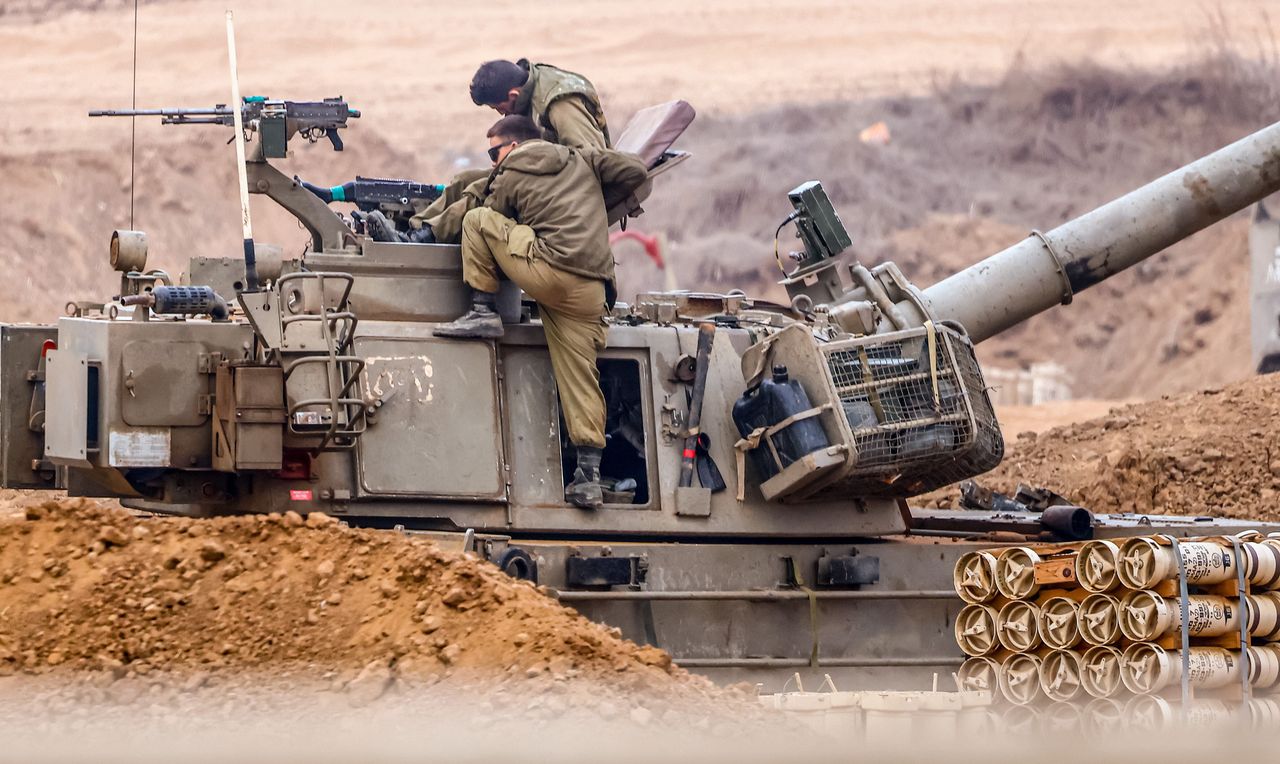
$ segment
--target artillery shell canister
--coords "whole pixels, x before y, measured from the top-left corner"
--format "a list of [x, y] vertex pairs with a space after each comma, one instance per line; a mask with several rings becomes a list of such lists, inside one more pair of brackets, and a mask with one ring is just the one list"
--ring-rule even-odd
[[1004, 733], [1010, 737], [1024, 738], [1041, 735], [1041, 710], [1032, 706], [1013, 705], [1005, 709], [1002, 718], [1002, 725]]
[[1083, 708], [1073, 703], [1065, 702], [1056, 702], [1044, 708], [1041, 715], [1041, 731], [1047, 735], [1054, 735], [1077, 734], [1084, 729]]
[[1080, 653], [1068, 650], [1055, 650], [1044, 657], [1039, 668], [1039, 677], [1042, 691], [1051, 700], [1059, 702], [1069, 702], [1086, 694], [1081, 680], [1084, 668]]
[[1028, 547], [1010, 547], [1002, 552], [997, 560], [996, 577], [996, 585], [1001, 594], [1013, 600], [1031, 598], [1041, 586], [1035, 582], [1034, 567], [1042, 559]]
[[1249, 659], [1249, 680], [1252, 687], [1261, 690], [1274, 688], [1280, 681], [1280, 645], [1272, 644], [1248, 647]]
[[1123, 654], [1118, 648], [1108, 645], [1096, 645], [1083, 652], [1081, 659], [1082, 664], [1081, 683], [1087, 693], [1096, 698], [1114, 698], [1128, 692], [1123, 680]]
[[1125, 726], [1125, 703], [1111, 698], [1093, 698], [1082, 710], [1084, 730], [1087, 734], [1096, 735], [1112, 734], [1123, 730]]
[[1246, 704], [1252, 726], [1256, 729], [1263, 729], [1274, 730], [1280, 726], [1280, 702], [1270, 697], [1254, 697]]
[[1006, 604], [997, 614], [997, 631], [1000, 643], [1006, 648], [1014, 652], [1028, 652], [1040, 644], [1038, 625], [1040, 618], [1040, 608], [1033, 603], [1020, 600]]
[[1233, 708], [1223, 701], [1216, 699], [1195, 700], [1188, 704], [1183, 715], [1180, 711], [1181, 704], [1158, 696], [1137, 695], [1127, 703], [1125, 713], [1129, 728], [1133, 730], [1155, 732], [1171, 729], [1176, 725], [1180, 728], [1194, 728], [1217, 727], [1231, 722], [1235, 717]]
[[1118, 640], [1121, 634], [1119, 626], [1119, 600], [1108, 594], [1091, 594], [1080, 603], [1077, 623], [1079, 631], [1084, 640], [1093, 645], [1108, 645]]
[[964, 601], [971, 604], [983, 604], [996, 598], [999, 594], [996, 584], [996, 571], [997, 557], [989, 551], [972, 551], [966, 553], [959, 558], [954, 569], [953, 578], [955, 590]]
[[[1180, 631], [1181, 617], [1181, 608], [1178, 600], [1165, 598], [1152, 591], [1142, 590], [1128, 593], [1122, 600], [1120, 606], [1120, 627], [1125, 636], [1135, 641], [1154, 641], [1166, 635]], [[1239, 629], [1239, 601], [1212, 595], [1190, 595], [1188, 599], [1188, 634], [1194, 637], [1206, 637], [1219, 636]]]
[[998, 637], [998, 612], [989, 606], [970, 604], [962, 608], [956, 617], [954, 628], [956, 642], [965, 653], [972, 656], [988, 655], [1001, 647]]
[[[1118, 569], [1119, 578], [1124, 585], [1133, 589], [1150, 589], [1163, 580], [1177, 579], [1178, 569], [1173, 547], [1147, 537], [1138, 537], [1126, 541], [1121, 548]], [[1232, 547], [1209, 541], [1179, 543], [1188, 584], [1193, 586], [1219, 583], [1236, 578], [1236, 554]], [[1241, 542], [1240, 549], [1246, 580], [1263, 590], [1280, 586], [1280, 541], [1268, 539], [1261, 542]]]
[[[1166, 635], [1180, 632], [1181, 610], [1178, 599], [1164, 597], [1152, 591], [1136, 591], [1125, 596], [1120, 605], [1120, 626], [1125, 636], [1136, 641], [1155, 641]], [[1189, 595], [1188, 600], [1189, 637], [1213, 637], [1238, 632], [1241, 599], [1213, 595]], [[1243, 598], [1246, 614], [1246, 631], [1252, 635], [1271, 642], [1280, 632], [1280, 592], [1263, 592]]]
[[1120, 551], [1119, 545], [1111, 541], [1098, 539], [1087, 542], [1081, 546], [1075, 560], [1075, 574], [1077, 581], [1082, 588], [1094, 593], [1102, 593], [1116, 588], [1120, 583], [1117, 574], [1117, 567]]
[[1021, 653], [1012, 656], [1002, 665], [999, 677], [999, 685], [1002, 693], [1007, 700], [1016, 705], [1030, 705], [1042, 696], [1039, 675], [1041, 657], [1031, 653]]
[[959, 687], [968, 692], [982, 692], [999, 694], [999, 683], [1000, 663], [991, 657], [969, 657], [959, 668], [956, 676]]
[[1280, 539], [1268, 537], [1258, 542], [1246, 542], [1241, 545], [1245, 561], [1248, 579], [1256, 590], [1270, 590], [1280, 588]]
[[[1150, 589], [1162, 581], [1178, 578], [1178, 564], [1172, 545], [1162, 545], [1157, 540], [1147, 537], [1136, 537], [1125, 542], [1121, 548], [1118, 571], [1121, 582], [1131, 589]], [[1236, 577], [1233, 551], [1211, 542], [1183, 542], [1178, 544], [1182, 557], [1188, 585], [1205, 585], [1223, 582]]]
[[1050, 647], [1057, 649], [1068, 649], [1076, 645], [1081, 638], [1078, 626], [1078, 616], [1079, 604], [1074, 600], [1064, 597], [1054, 597], [1044, 602], [1040, 607], [1039, 633], [1042, 640]]
[[1262, 591], [1249, 597], [1251, 607], [1249, 626], [1250, 634], [1266, 642], [1275, 642], [1280, 641], [1280, 592], [1274, 591]]
[[[1180, 682], [1182, 667], [1181, 651], [1167, 650], [1155, 644], [1146, 642], [1132, 644], [1124, 653], [1122, 678], [1129, 690], [1136, 694], [1154, 694]], [[1202, 646], [1193, 646], [1189, 650], [1187, 659], [1190, 685], [1198, 689], [1211, 689], [1225, 686], [1239, 681], [1240, 663], [1238, 654], [1225, 648]]]

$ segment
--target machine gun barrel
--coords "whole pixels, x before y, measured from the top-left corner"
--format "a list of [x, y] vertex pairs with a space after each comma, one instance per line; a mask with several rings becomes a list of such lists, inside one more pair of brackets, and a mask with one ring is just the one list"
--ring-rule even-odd
[[[340, 97], [307, 102], [270, 99], [262, 96], [250, 96], [242, 99], [240, 115], [246, 128], [262, 134], [265, 143], [264, 154], [271, 159], [285, 157], [285, 144], [292, 135], [299, 134], [313, 142], [322, 137], [328, 138], [335, 150], [341, 151], [344, 146], [337, 130], [346, 128], [348, 119], [361, 117], [360, 111], [352, 108]], [[236, 113], [227, 104], [218, 104], [213, 107], [194, 108], [126, 109], [91, 110], [89, 117], [119, 117], [160, 116], [162, 124], [188, 125], [193, 124], [234, 125]]]
[[1070, 303], [1072, 295], [1124, 270], [1204, 228], [1280, 190], [1280, 123], [1276, 123], [1045, 233], [1036, 232], [1020, 242], [923, 290], [924, 300], [936, 319], [955, 320], [965, 327], [974, 342], [982, 341], [1058, 304]]
[[111, 117], [140, 116], [150, 116], [173, 117], [230, 115], [230, 110], [223, 106], [218, 106], [211, 108], [200, 108], [124, 109], [91, 110], [87, 116], [94, 117], [104, 116]]

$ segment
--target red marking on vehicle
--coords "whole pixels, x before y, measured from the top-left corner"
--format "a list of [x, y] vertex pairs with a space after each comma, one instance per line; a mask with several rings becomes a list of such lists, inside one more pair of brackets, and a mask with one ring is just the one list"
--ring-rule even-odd
[[40, 355], [43, 360], [49, 350], [57, 349], [57, 343], [53, 340], [45, 340], [42, 344]]
[[311, 501], [313, 498], [313, 491], [309, 489], [302, 489], [298, 490], [290, 490], [289, 492], [291, 501]]
[[285, 480], [309, 480], [312, 476], [312, 456], [307, 452], [294, 449], [284, 449], [282, 457], [282, 468], [271, 474], [278, 479]]

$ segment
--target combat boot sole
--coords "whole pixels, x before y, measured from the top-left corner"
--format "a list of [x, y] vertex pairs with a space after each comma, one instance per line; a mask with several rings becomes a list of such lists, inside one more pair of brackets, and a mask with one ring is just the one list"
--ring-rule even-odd
[[576, 468], [573, 480], [566, 488], [565, 497], [568, 502], [577, 507], [584, 509], [600, 509], [603, 505], [603, 494], [602, 487], [598, 479], [588, 479], [582, 468]]
[[473, 312], [466, 315], [450, 323], [435, 327], [432, 332], [434, 336], [441, 337], [463, 339], [497, 339], [504, 336], [504, 329], [501, 319], [497, 314], [477, 315]]

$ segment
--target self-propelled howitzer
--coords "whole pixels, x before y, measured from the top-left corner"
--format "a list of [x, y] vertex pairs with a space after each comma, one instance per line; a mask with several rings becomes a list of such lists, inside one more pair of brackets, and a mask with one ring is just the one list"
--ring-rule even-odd
[[[121, 295], [45, 327], [0, 326], [0, 485], [22, 487], [64, 485], [75, 495], [118, 497], [127, 506], [163, 513], [326, 512], [355, 523], [403, 525], [475, 551], [511, 573], [552, 586], [562, 599], [668, 650], [685, 666], [766, 680], [807, 665], [874, 686], [903, 666], [937, 669], [959, 663], [951, 637], [951, 564], [969, 545], [903, 543], [902, 532], [1042, 532], [1039, 519], [911, 512], [907, 498], [995, 467], [1004, 447], [972, 346], [1280, 188], [1280, 128], [1277, 124], [1056, 229], [1038, 234], [927, 289], [918, 289], [890, 262], [871, 268], [837, 258], [850, 239], [817, 183], [793, 190], [794, 221], [805, 245], [785, 283], [793, 304], [773, 305], [737, 294], [647, 293], [615, 311], [598, 367], [607, 403], [606, 506], [594, 512], [573, 508], [562, 498], [573, 448], [563, 436], [554, 379], [536, 306], [508, 287], [499, 306], [509, 326], [500, 342], [433, 338], [431, 328], [462, 314], [468, 302], [456, 245], [374, 242], [269, 162], [274, 154], [250, 147], [250, 190], [278, 201], [312, 233], [311, 249], [295, 261], [258, 257], [266, 289], [242, 293], [243, 265], [235, 258], [194, 258], [181, 286], [146, 268], [145, 236], [125, 231], [113, 236], [112, 264], [121, 274]], [[655, 175], [671, 152], [651, 150], [662, 119], [643, 119], [618, 137], [620, 149], [652, 152]], [[1099, 518], [1091, 530], [1098, 535], [1124, 535], [1132, 520]], [[1195, 524], [1199, 535], [1231, 524]]]

